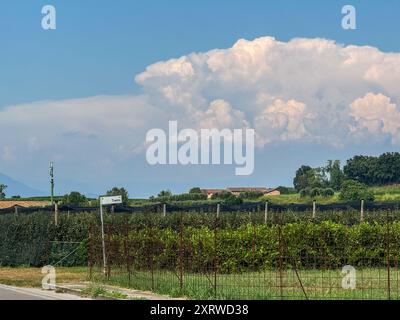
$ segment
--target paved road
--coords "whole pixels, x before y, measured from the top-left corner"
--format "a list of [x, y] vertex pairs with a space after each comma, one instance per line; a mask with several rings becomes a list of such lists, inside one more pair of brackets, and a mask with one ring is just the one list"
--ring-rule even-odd
[[0, 284], [0, 300], [91, 300], [89, 299], [80, 297], [75, 295], [62, 293], [57, 293], [53, 291], [42, 290], [40, 289], [23, 288], [19, 288], [3, 285]]

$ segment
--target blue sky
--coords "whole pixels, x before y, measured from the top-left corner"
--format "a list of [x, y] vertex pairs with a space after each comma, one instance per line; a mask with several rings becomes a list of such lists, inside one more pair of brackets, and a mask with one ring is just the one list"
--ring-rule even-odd
[[[366, 45], [378, 48], [382, 52], [399, 52], [400, 2], [396, 1], [217, 1], [130, 1], [120, 0], [116, 2], [100, 0], [37, 1], [5, 0], [0, 6], [0, 37], [1, 41], [0, 60], [0, 111], [15, 105], [26, 104], [48, 100], [59, 101], [99, 96], [139, 96], [143, 94], [152, 95], [152, 84], [135, 83], [135, 76], [145, 71], [148, 65], [193, 53], [203, 53], [216, 48], [229, 48], [240, 39], [252, 40], [260, 37], [271, 36], [282, 42], [287, 42], [294, 38], [320, 38], [329, 39], [345, 45]], [[304, 162], [317, 165], [330, 158], [344, 159], [357, 153], [375, 154], [384, 151], [397, 150], [397, 145], [389, 142], [390, 138], [386, 137], [374, 144], [352, 141], [339, 148], [329, 144], [294, 140], [282, 142], [277, 141], [257, 153], [255, 175], [241, 179], [233, 176], [230, 168], [183, 168], [168, 167], [151, 170], [147, 167], [143, 156], [119, 161], [108, 174], [98, 174], [94, 171], [77, 169], [73, 159], [62, 158], [59, 163], [59, 192], [63, 193], [75, 188], [91, 193], [99, 193], [115, 184], [127, 186], [132, 196], [148, 196], [163, 188], [170, 188], [178, 193], [193, 185], [216, 187], [229, 184], [244, 185], [290, 185], [294, 170]], [[0, 171], [42, 190], [47, 188], [47, 161], [33, 153], [24, 161], [0, 161]], [[57, 12], [57, 31], [43, 31], [40, 26], [42, 16], [41, 7], [47, 4], [55, 5]], [[342, 30], [341, 25], [341, 9], [344, 4], [353, 4], [357, 10], [357, 30]], [[383, 92], [397, 108], [397, 95], [388, 89]], [[41, 154], [50, 154], [54, 147], [47, 143], [48, 150], [41, 149]], [[0, 140], [3, 144], [3, 154], [9, 155], [11, 149], [6, 147], [6, 142]], [[85, 143], [88, 162], [92, 154]], [[63, 146], [64, 140], [58, 140], [57, 148]], [[281, 94], [288, 100], [297, 97]]]
[[[0, 36], [3, 48], [0, 52], [2, 67], [0, 82], [0, 106], [46, 99], [59, 99], [83, 97], [101, 94], [129, 94], [140, 90], [133, 81], [134, 76], [154, 62], [180, 56], [188, 53], [229, 47], [239, 38], [251, 39], [269, 34], [283, 41], [296, 37], [323, 37], [347, 44], [357, 44], [377, 46], [384, 51], [399, 51], [400, 45], [398, 38], [400, 5], [399, 1], [351, 1], [358, 11], [358, 31], [345, 31], [340, 27], [342, 6], [350, 1], [215, 1], [149, 0], [143, 1], [121, 0], [114, 2], [102, 0], [34, 1], [2, 1], [0, 13]], [[41, 7], [46, 4], [56, 5], [58, 17], [58, 29], [54, 32], [44, 32], [40, 27]]]

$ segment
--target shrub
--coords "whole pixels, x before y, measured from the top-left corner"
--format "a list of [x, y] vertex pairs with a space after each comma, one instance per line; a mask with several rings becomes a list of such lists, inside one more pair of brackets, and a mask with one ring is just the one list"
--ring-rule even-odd
[[334, 196], [335, 193], [333, 189], [331, 188], [327, 188], [323, 190], [322, 195], [322, 196], [326, 197], [330, 197]]
[[312, 188], [310, 192], [310, 196], [313, 197], [315, 197], [322, 196], [323, 192], [323, 189], [321, 188]]
[[207, 195], [202, 193], [185, 193], [187, 194], [173, 195], [161, 197], [158, 197], [157, 200], [162, 202], [175, 201], [194, 201], [207, 200]]
[[300, 191], [300, 196], [301, 198], [310, 197], [332, 197], [334, 194], [334, 190], [331, 188], [306, 188]]
[[221, 200], [223, 204], [230, 205], [237, 205], [243, 203], [243, 200], [240, 198], [235, 196], [235, 195], [228, 191], [223, 191], [212, 195], [212, 200]]
[[374, 196], [372, 192], [368, 190], [367, 186], [357, 181], [353, 180], [347, 180], [343, 183], [342, 188], [339, 197], [340, 200], [351, 201], [359, 201], [363, 199], [367, 201], [374, 201]]
[[263, 196], [265, 194], [261, 192], [257, 192], [253, 191], [254, 192], [245, 192], [241, 193], [239, 197], [242, 199], [251, 200], [255, 200]]
[[86, 197], [78, 192], [72, 192], [69, 194], [65, 195], [62, 199], [62, 203], [67, 205], [76, 206], [83, 206], [87, 205], [88, 202]]
[[282, 194], [296, 194], [297, 192], [295, 188], [287, 187], [283, 186], [280, 186], [276, 189]]
[[311, 190], [313, 190], [309, 187], [305, 188], [300, 191], [300, 196], [301, 198], [310, 197], [311, 195]]

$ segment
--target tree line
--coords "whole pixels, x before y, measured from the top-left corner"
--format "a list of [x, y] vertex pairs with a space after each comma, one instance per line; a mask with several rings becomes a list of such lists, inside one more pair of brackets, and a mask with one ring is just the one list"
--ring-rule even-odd
[[367, 200], [373, 200], [373, 194], [368, 190], [367, 186], [375, 186], [390, 185], [400, 183], [400, 153], [394, 152], [390, 153], [385, 153], [377, 157], [357, 155], [347, 161], [342, 170], [340, 160], [329, 160], [325, 166], [314, 168], [304, 165], [297, 170], [293, 182], [294, 187], [301, 196], [331, 196], [336, 191], [340, 191], [340, 198], [343, 200], [356, 200], [360, 198]]

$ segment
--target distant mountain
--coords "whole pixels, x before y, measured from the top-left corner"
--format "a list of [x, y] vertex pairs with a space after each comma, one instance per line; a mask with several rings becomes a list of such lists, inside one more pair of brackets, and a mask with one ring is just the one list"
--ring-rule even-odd
[[26, 197], [43, 196], [44, 192], [37, 190], [26, 185], [7, 176], [1, 173], [0, 174], [0, 184], [2, 184], [7, 185], [7, 189], [5, 191], [7, 197], [10, 197], [18, 195], [22, 197]]

